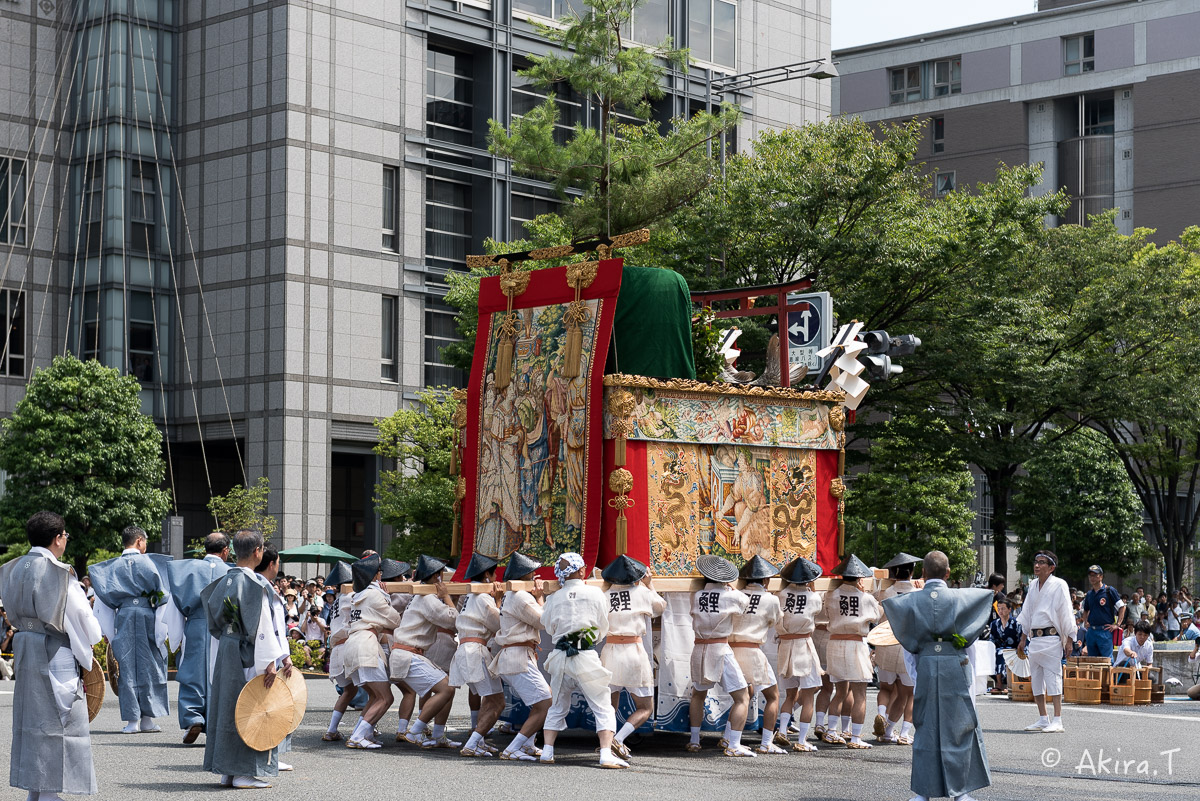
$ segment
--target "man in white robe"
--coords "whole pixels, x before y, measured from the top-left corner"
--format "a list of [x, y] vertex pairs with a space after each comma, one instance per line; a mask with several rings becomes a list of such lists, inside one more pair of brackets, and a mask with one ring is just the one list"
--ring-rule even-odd
[[[1026, 731], [1049, 732], [1064, 732], [1062, 717], [1063, 658], [1070, 655], [1077, 628], [1068, 586], [1065, 581], [1053, 575], [1057, 565], [1057, 557], [1051, 551], [1043, 550], [1035, 553], [1033, 565], [1036, 580], [1030, 583], [1018, 621], [1022, 631], [1022, 638], [1018, 648], [1018, 656], [1028, 656], [1031, 669], [1031, 688], [1039, 713], [1038, 721], [1026, 727]], [[1053, 718], [1047, 717], [1047, 696], [1053, 706]]]
[[60, 561], [70, 539], [61, 516], [44, 510], [31, 516], [25, 528], [31, 547], [29, 554], [0, 567], [0, 595], [5, 599], [6, 610], [16, 630], [13, 645], [16, 672], [13, 705], [13, 736], [10, 759], [10, 785], [28, 791], [27, 801], [54, 801], [59, 793], [96, 794], [97, 786], [91, 750], [87, 703], [78, 668], [90, 669], [93, 662], [92, 646], [101, 640], [100, 628], [82, 588], [69, 567]]

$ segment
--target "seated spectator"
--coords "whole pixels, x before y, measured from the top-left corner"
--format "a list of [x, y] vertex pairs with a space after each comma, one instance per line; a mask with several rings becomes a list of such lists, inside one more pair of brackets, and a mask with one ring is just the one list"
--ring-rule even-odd
[[[1139, 667], [1150, 666], [1153, 661], [1153, 638], [1148, 624], [1140, 621], [1135, 628], [1134, 636], [1125, 640], [1122, 644], [1119, 655], [1114, 665], [1116, 667]], [[1125, 676], [1117, 675], [1117, 683], [1123, 683]]]
[[328, 634], [328, 624], [321, 618], [321, 610], [315, 606], [308, 607], [308, 614], [304, 616], [304, 620], [300, 627], [303, 638], [307, 641], [315, 640], [325, 644]]
[[1005, 692], [1006, 673], [1007, 669], [1003, 656], [999, 653], [999, 649], [1010, 648], [1016, 648], [1020, 641], [1021, 635], [1021, 630], [1016, 618], [1012, 613], [1012, 608], [1008, 599], [1002, 595], [998, 595], [994, 603], [994, 610], [997, 616], [990, 624], [989, 631], [989, 637], [997, 649], [993, 694], [999, 694]]
[[1191, 614], [1185, 613], [1181, 616], [1182, 640], [1191, 641], [1200, 639], [1200, 627], [1197, 620]]
[[292, 589], [288, 589], [285, 594], [284, 598], [285, 602], [285, 620], [289, 633], [293, 629], [299, 626], [301, 614], [300, 610], [297, 604], [297, 595], [296, 591]]

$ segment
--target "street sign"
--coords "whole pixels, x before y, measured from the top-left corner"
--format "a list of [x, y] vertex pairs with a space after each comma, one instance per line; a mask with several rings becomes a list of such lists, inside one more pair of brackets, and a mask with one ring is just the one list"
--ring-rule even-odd
[[789, 295], [787, 299], [787, 319], [788, 355], [790, 365], [806, 365], [810, 372], [820, 369], [821, 359], [816, 353], [830, 344], [830, 331], [833, 315], [830, 295], [826, 292], [814, 293]]

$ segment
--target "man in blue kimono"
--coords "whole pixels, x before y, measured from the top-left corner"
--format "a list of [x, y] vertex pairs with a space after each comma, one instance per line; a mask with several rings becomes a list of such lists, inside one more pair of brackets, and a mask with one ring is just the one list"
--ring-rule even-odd
[[948, 796], [956, 801], [973, 801], [969, 792], [990, 785], [990, 773], [973, 696], [974, 668], [968, 649], [987, 627], [994, 593], [985, 589], [949, 589], [946, 583], [950, 573], [946, 554], [932, 550], [923, 560], [924, 587], [919, 591], [894, 596], [882, 602], [896, 639], [906, 652], [905, 659], [915, 680], [914, 709], [915, 734], [910, 785], [916, 801]]
[[94, 609], [103, 633], [108, 639], [118, 664], [118, 691], [122, 719], [126, 724], [123, 732], [127, 734], [162, 731], [152, 720], [168, 714], [166, 650], [168, 598], [166, 585], [154, 561], [146, 553], [147, 533], [138, 526], [128, 526], [122, 536], [124, 549], [120, 556], [92, 566], [89, 571], [96, 597]]
[[178, 714], [180, 728], [186, 732], [183, 743], [194, 743], [205, 730], [210, 660], [216, 650], [211, 648], [206, 616], [200, 593], [210, 584], [228, 571], [229, 539], [224, 533], [211, 533], [204, 541], [205, 555], [203, 559], [185, 559], [172, 561], [166, 566], [172, 603], [182, 620], [183, 637], [177, 663], [177, 680], [179, 685]]

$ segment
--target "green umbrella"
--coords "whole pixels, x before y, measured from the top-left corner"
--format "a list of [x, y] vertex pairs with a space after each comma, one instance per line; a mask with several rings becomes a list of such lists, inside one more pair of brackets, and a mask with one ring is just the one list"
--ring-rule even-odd
[[355, 561], [356, 557], [348, 553], [322, 542], [317, 542], [281, 551], [279, 555], [281, 562], [309, 562], [333, 564], [340, 561]]

